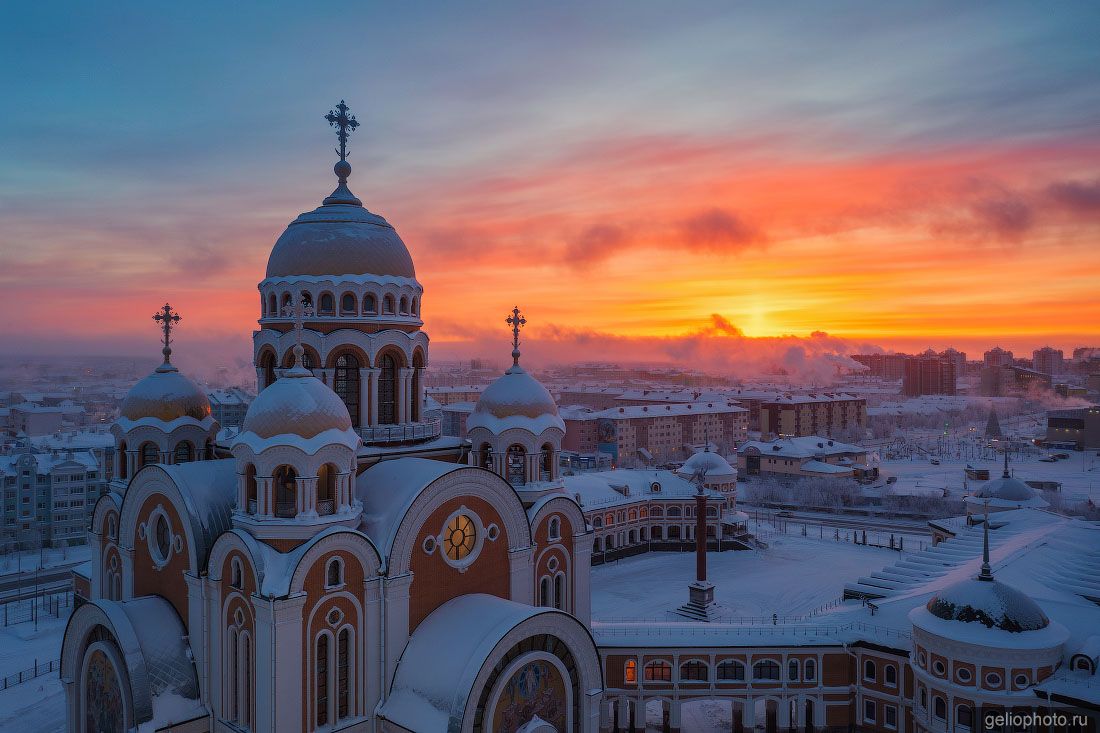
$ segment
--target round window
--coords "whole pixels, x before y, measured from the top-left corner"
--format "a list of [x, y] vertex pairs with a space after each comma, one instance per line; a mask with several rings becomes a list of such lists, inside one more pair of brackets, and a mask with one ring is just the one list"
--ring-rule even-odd
[[995, 673], [988, 673], [985, 678], [986, 686], [990, 688], [999, 688], [1001, 684], [1001, 678], [999, 674]]
[[933, 671], [938, 675], [943, 675], [945, 672], [945, 666], [942, 661], [937, 660], [933, 664]]
[[436, 539], [431, 536], [425, 538], [422, 544], [422, 548], [425, 553], [430, 555], [435, 551], [436, 545]]
[[1029, 686], [1029, 679], [1027, 675], [1023, 674], [1019, 674], [1014, 678], [1015, 684], [1018, 688], [1023, 688]]
[[468, 558], [475, 547], [476, 539], [476, 529], [473, 521], [467, 514], [456, 514], [447, 524], [443, 533], [444, 548], [447, 558], [453, 562], [458, 563]]
[[971, 682], [972, 675], [969, 669], [963, 668], [959, 668], [956, 673], [959, 680], [965, 683]]

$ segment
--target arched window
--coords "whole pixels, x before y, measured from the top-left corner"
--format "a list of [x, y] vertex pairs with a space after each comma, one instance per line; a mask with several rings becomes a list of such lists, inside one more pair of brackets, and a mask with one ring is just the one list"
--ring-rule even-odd
[[413, 297], [411, 304], [411, 313], [414, 315], [419, 315], [420, 309], [420, 302], [418, 297]]
[[394, 296], [390, 294], [386, 294], [383, 299], [383, 314], [394, 314]]
[[379, 361], [380, 372], [378, 378], [378, 419], [380, 424], [397, 424], [396, 400], [397, 362], [390, 354], [384, 354]]
[[375, 294], [368, 293], [363, 296], [362, 307], [362, 313], [365, 315], [373, 314], [377, 313], [377, 300]]
[[194, 445], [189, 441], [181, 441], [176, 446], [174, 452], [174, 463], [179, 464], [190, 462], [194, 460]]
[[728, 660], [720, 663], [717, 668], [717, 679], [728, 681], [744, 681], [745, 677], [745, 668], [742, 663], [734, 660]]
[[277, 300], [275, 293], [270, 293], [268, 297], [268, 310], [267, 315], [270, 317], [275, 317], [279, 315], [278, 311]]
[[239, 636], [236, 628], [229, 628], [227, 648], [229, 657], [229, 672], [228, 676], [229, 696], [229, 716], [232, 721], [238, 721], [240, 708], [240, 687], [239, 683], [240, 673]]
[[799, 677], [799, 662], [793, 659], [788, 661], [788, 681], [798, 681]]
[[127, 449], [127, 445], [125, 441], [121, 441], [117, 449], [119, 464], [119, 479], [128, 479], [129, 457]]
[[243, 632], [240, 636], [240, 660], [238, 666], [240, 678], [241, 699], [239, 717], [242, 727], [248, 728], [251, 724], [252, 675], [251, 652], [251, 640], [248, 632]]
[[506, 455], [506, 480], [513, 485], [523, 485], [526, 481], [526, 450], [522, 445], [514, 444], [508, 447]]
[[657, 540], [663, 539], [663, 528], [659, 525], [652, 525], [652, 539]]
[[886, 665], [884, 668], [884, 672], [885, 684], [889, 686], [897, 686], [897, 671], [895, 666], [891, 665]]
[[234, 558], [231, 562], [231, 575], [230, 584], [233, 588], [240, 589], [242, 588], [243, 580], [242, 566], [241, 562], [238, 558]]
[[946, 720], [946, 702], [944, 698], [936, 695], [933, 702], [933, 713], [935, 717], [941, 720]]
[[263, 378], [264, 382], [261, 388], [269, 386], [275, 382], [277, 378], [275, 369], [276, 359], [275, 355], [271, 352], [267, 352], [261, 357], [260, 366], [263, 372]]
[[564, 574], [559, 572], [554, 578], [554, 608], [561, 610], [565, 607], [565, 578]]
[[353, 293], [347, 292], [341, 296], [341, 313], [344, 315], [355, 315], [357, 311], [356, 299]]
[[326, 588], [335, 588], [343, 585], [343, 564], [339, 558], [332, 558], [327, 565], [326, 574]]
[[318, 726], [328, 725], [329, 721], [329, 659], [330, 647], [328, 634], [323, 633], [316, 639], [315, 674], [316, 722]]
[[677, 518], [681, 517], [681, 508], [677, 506], [673, 506], [668, 508], [667, 513], [667, 517], [672, 518]]
[[244, 477], [245, 487], [245, 507], [241, 508], [248, 514], [255, 514], [257, 501], [257, 493], [256, 470], [254, 464], [247, 464]]
[[147, 442], [141, 445], [140, 455], [141, 466], [156, 464], [159, 459], [159, 450], [155, 443]]
[[492, 452], [491, 447], [488, 443], [484, 443], [477, 452], [477, 465], [488, 470], [492, 470]]
[[319, 315], [334, 315], [335, 311], [335, 306], [333, 294], [327, 292], [320, 295], [319, 306], [318, 311]]
[[354, 355], [342, 354], [336, 360], [334, 379], [334, 390], [348, 409], [353, 426], [358, 426], [360, 422], [360, 362]]
[[550, 521], [548, 527], [548, 537], [552, 540], [558, 540], [561, 538], [560, 525], [560, 519], [554, 516]]
[[956, 716], [956, 720], [959, 727], [967, 728], [968, 729], [972, 727], [973, 719], [973, 711], [968, 705], [960, 705], [957, 709]]
[[554, 471], [554, 449], [552, 445], [548, 443], [543, 445], [541, 449], [539, 458], [540, 466], [540, 480], [547, 481], [552, 480]]
[[714, 518], [718, 516], [718, 509], [713, 506], [708, 506], [705, 514], [709, 517]]
[[706, 664], [700, 660], [691, 660], [680, 664], [680, 679], [687, 681], [708, 681], [708, 668]]
[[539, 606], [548, 607], [551, 605], [550, 587], [550, 579], [548, 576], [544, 576], [540, 581], [539, 600]]
[[275, 516], [289, 518], [297, 515], [297, 475], [293, 468], [286, 466], [280, 466], [274, 473], [273, 480], [275, 492]]
[[637, 681], [637, 663], [635, 659], [631, 659], [626, 661], [624, 668], [624, 681], [629, 684], [635, 684]]
[[671, 682], [672, 668], [669, 662], [662, 660], [658, 660], [647, 663], [644, 669], [644, 679], [648, 682]]
[[774, 681], [779, 681], [780, 677], [780, 668], [778, 662], [771, 660], [765, 660], [753, 664], [753, 677], [755, 680]]
[[636, 543], [636, 537], [635, 530], [630, 530], [628, 533], [628, 544], [632, 545]]
[[603, 527], [604, 523], [602, 517], [597, 516], [592, 519], [592, 526], [598, 529]]
[[812, 659], [806, 659], [804, 666], [804, 679], [807, 681], [814, 681], [816, 677], [816, 662]]
[[115, 516], [113, 513], [108, 515], [107, 528], [108, 538], [112, 540], [117, 540], [117, 521]]
[[667, 527], [667, 538], [670, 540], [677, 540], [681, 539], [681, 527], [677, 525]]
[[400, 314], [407, 314], [409, 309], [409, 302], [407, 296], [401, 296], [399, 303], [399, 310]]
[[350, 629], [344, 628], [338, 634], [337, 648], [336, 681], [337, 703], [337, 719], [342, 720], [349, 716], [351, 689], [350, 681], [351, 633]]
[[284, 293], [282, 296], [280, 310], [280, 315], [286, 317], [291, 317], [293, 308], [293, 296], [289, 293]]
[[664, 516], [664, 512], [662, 508], [658, 506], [654, 506], [650, 513], [651, 517], [656, 518], [660, 518]]
[[598, 553], [602, 552], [602, 547], [600, 538], [596, 538], [594, 541], [593, 552]]
[[864, 680], [873, 681], [876, 679], [876, 665], [874, 661], [870, 660], [866, 660], [864, 664]]
[[326, 516], [335, 513], [336, 481], [337, 469], [331, 464], [324, 464], [318, 469], [317, 490], [317, 511], [319, 515]]

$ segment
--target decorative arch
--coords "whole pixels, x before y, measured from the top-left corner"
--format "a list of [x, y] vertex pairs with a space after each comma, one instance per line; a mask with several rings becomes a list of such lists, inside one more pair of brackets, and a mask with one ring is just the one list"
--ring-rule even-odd
[[377, 574], [381, 566], [380, 556], [372, 541], [365, 535], [357, 530], [341, 527], [332, 527], [321, 532], [308, 542], [308, 548], [300, 557], [292, 570], [288, 589], [290, 593], [304, 592], [305, 579], [309, 571], [323, 558], [327, 558], [331, 553], [339, 551], [346, 552], [357, 559], [361, 565], [364, 577], [369, 578]]
[[358, 300], [355, 294], [350, 291], [344, 291], [340, 297], [340, 315], [345, 316], [357, 316], [359, 311], [358, 304]]

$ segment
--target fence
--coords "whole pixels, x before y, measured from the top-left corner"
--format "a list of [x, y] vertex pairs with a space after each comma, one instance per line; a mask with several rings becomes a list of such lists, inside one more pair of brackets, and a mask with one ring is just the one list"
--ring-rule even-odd
[[59, 670], [60, 664], [60, 660], [53, 660], [43, 665], [38, 664], [37, 659], [34, 667], [19, 672], [2, 678], [0, 681], [0, 690], [5, 690], [13, 686]]
[[55, 592], [40, 593], [37, 597], [26, 598], [3, 603], [0, 615], [4, 627], [16, 624], [33, 621], [45, 614], [58, 618], [68, 615], [73, 604], [73, 593], [69, 591], [59, 593]]

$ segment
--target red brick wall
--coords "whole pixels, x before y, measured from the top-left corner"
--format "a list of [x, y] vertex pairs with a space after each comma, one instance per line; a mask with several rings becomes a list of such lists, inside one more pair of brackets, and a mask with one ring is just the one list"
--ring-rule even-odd
[[[136, 523], [146, 522], [147, 526], [147, 538], [135, 537], [133, 563], [133, 596], [138, 597], [145, 595], [160, 595], [171, 603], [181, 618], [184, 625], [188, 629], [188, 589], [183, 575], [189, 570], [189, 553], [187, 537], [190, 528], [184, 525], [174, 507], [164, 495], [154, 494], [146, 498], [137, 514]], [[163, 507], [168, 518], [173, 536], [182, 535], [182, 550], [178, 553], [173, 549], [168, 562], [163, 568], [158, 569], [150, 552], [149, 537], [156, 531], [149, 521], [152, 511], [158, 504]]]

